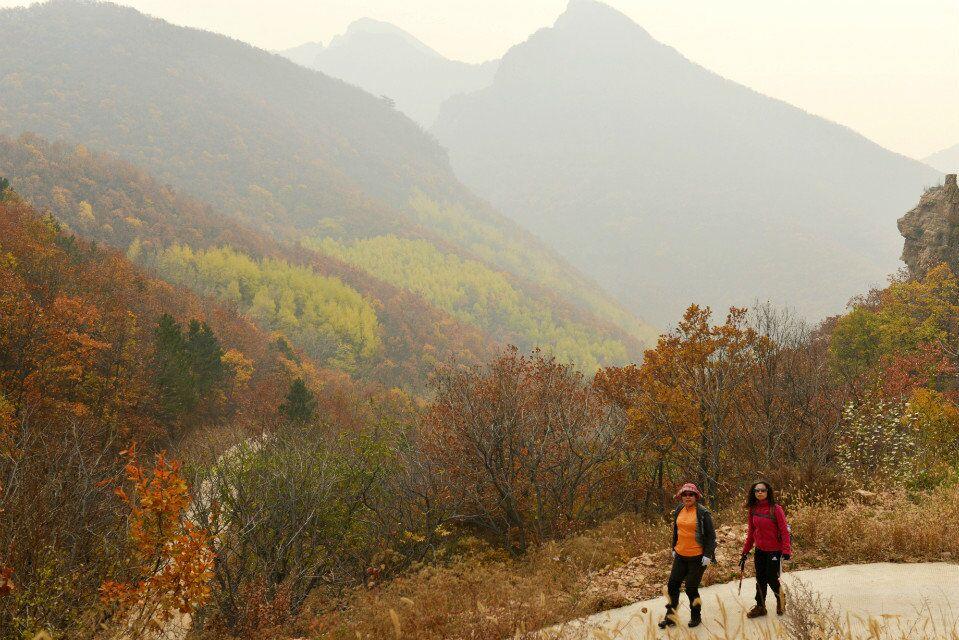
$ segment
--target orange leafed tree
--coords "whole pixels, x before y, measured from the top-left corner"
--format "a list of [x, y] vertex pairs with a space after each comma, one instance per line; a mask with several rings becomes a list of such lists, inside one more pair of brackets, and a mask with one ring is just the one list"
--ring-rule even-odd
[[641, 367], [607, 368], [597, 375], [595, 384], [627, 410], [630, 431], [634, 440], [652, 444], [651, 481], [647, 490], [663, 501], [668, 490], [664, 485], [683, 479], [696, 479], [709, 499], [716, 500], [722, 491], [723, 470], [736, 414], [754, 363], [756, 350], [767, 339], [748, 326], [745, 309], [731, 308], [723, 324], [711, 325], [711, 308], [690, 305], [674, 332], [661, 336], [655, 349], [647, 351]]
[[510, 549], [523, 553], [531, 544], [566, 533], [601, 516], [615, 478], [623, 425], [616, 414], [609, 411], [574, 368], [534, 350], [528, 357], [512, 347], [484, 370], [447, 367], [436, 376], [436, 398], [423, 420], [424, 449], [448, 484], [448, 501], [460, 510], [459, 521], [499, 540]]
[[175, 619], [178, 614], [190, 614], [209, 600], [214, 558], [209, 533], [190, 520], [187, 514], [190, 502], [188, 487], [180, 472], [180, 464], [176, 461], [168, 461], [163, 453], [156, 454], [153, 468], [147, 469], [137, 460], [135, 447], [131, 446], [124, 454], [128, 458], [124, 468], [130, 491], [118, 486], [115, 492], [130, 509], [129, 528], [136, 564], [134, 578], [127, 582], [107, 581], [101, 586], [101, 596], [104, 601], [117, 607], [116, 615], [134, 631], [161, 628]]

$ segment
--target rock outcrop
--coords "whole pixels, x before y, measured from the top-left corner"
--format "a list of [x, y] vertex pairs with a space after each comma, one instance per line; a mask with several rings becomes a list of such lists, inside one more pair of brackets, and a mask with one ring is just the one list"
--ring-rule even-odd
[[905, 239], [902, 259], [906, 264], [912, 277], [921, 278], [932, 268], [944, 262], [948, 264], [954, 273], [959, 273], [959, 191], [956, 174], [948, 174], [943, 185], [930, 189], [923, 194], [918, 205], [898, 220], [898, 229]]

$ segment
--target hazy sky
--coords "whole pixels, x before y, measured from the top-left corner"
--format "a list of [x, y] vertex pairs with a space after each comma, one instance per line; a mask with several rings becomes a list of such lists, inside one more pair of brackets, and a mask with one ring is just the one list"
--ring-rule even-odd
[[[849, 126], [890, 149], [918, 158], [959, 142], [959, 0], [608, 0], [611, 4], [646, 28], [654, 37], [678, 49], [693, 61], [752, 88]], [[264, 0], [126, 0], [121, 2], [176, 23], [220, 32], [268, 49], [282, 49], [315, 39], [326, 43], [356, 18], [370, 17], [396, 24], [446, 56], [470, 62], [498, 57], [537, 29], [551, 24], [566, 7], [567, 0]], [[0, 0], [0, 7], [29, 4], [18, 0]]]

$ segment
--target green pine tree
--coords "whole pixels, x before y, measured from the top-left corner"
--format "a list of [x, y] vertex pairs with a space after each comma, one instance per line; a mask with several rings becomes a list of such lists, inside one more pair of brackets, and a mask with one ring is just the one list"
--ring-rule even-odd
[[159, 412], [164, 419], [171, 421], [191, 410], [196, 404], [197, 398], [186, 341], [183, 335], [181, 326], [168, 314], [164, 314], [160, 317], [155, 333], [155, 365], [157, 385], [159, 392]]
[[224, 353], [218, 340], [209, 326], [204, 322], [194, 319], [190, 323], [185, 342], [186, 349], [189, 356], [191, 372], [198, 396], [204, 397], [225, 379], [227, 371], [222, 361]]
[[313, 419], [316, 408], [316, 400], [314, 395], [307, 387], [302, 378], [298, 378], [292, 382], [284, 403], [280, 405], [279, 412], [292, 422], [302, 424], [308, 423]]

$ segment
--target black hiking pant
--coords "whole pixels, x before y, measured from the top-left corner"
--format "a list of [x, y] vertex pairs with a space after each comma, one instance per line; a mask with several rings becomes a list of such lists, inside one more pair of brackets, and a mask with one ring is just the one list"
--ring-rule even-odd
[[761, 606], [765, 606], [767, 591], [767, 586], [772, 589], [778, 600], [780, 591], [780, 578], [782, 553], [778, 551], [766, 552], [756, 548], [754, 558], [756, 581], [756, 602]]
[[667, 591], [669, 599], [667, 606], [667, 613], [676, 609], [679, 603], [681, 585], [685, 582], [685, 590], [690, 602], [691, 612], [698, 617], [701, 605], [699, 598], [699, 587], [701, 579], [706, 567], [702, 565], [702, 555], [688, 557], [677, 554], [673, 560], [672, 568], [667, 585]]

